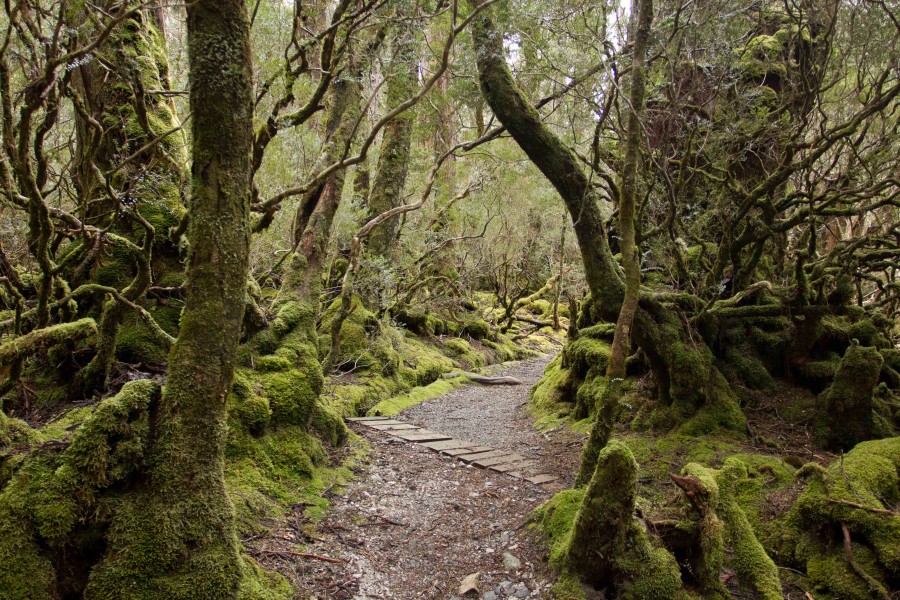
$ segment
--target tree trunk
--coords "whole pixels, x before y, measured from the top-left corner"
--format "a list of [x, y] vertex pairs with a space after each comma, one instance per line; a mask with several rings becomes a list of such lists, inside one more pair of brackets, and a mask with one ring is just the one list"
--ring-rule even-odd
[[240, 579], [240, 561], [231, 505], [224, 488], [223, 453], [226, 431], [225, 396], [230, 386], [244, 309], [249, 250], [250, 156], [252, 141], [252, 81], [248, 18], [243, 0], [199, 0], [186, 6], [193, 138], [192, 195], [188, 233], [191, 247], [186, 286], [186, 300], [178, 339], [169, 356], [169, 372], [155, 420], [154, 442], [147, 463], [147, 479], [139, 490], [121, 501], [109, 531], [107, 554], [91, 573], [86, 598], [226, 599], [235, 596]]
[[617, 321], [607, 371], [609, 380], [624, 379], [626, 374], [626, 361], [631, 349], [631, 330], [640, 295], [640, 257], [636, 242], [635, 203], [637, 173], [640, 161], [641, 123], [645, 93], [644, 72], [648, 41], [653, 15], [652, 0], [632, 0], [632, 11], [634, 21], [631, 36], [633, 44], [630, 95], [624, 159], [619, 206], [619, 227], [621, 238], [621, 249], [625, 283], [624, 295]]
[[[384, 127], [384, 136], [376, 172], [369, 199], [368, 220], [402, 204], [402, 195], [407, 176], [410, 158], [410, 150], [415, 111], [408, 110], [399, 115]], [[396, 51], [389, 70], [387, 88], [387, 111], [392, 110], [415, 94], [417, 62], [415, 34], [407, 27], [403, 27], [398, 33], [396, 41]], [[368, 248], [371, 255], [389, 259], [395, 242], [400, 217], [398, 215], [385, 221], [372, 231], [368, 238]]]

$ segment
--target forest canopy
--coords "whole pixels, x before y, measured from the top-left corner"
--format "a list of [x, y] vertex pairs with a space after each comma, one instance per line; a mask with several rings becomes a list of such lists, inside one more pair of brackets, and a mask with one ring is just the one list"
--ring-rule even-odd
[[572, 465], [574, 487], [552, 497], [533, 517], [559, 575], [554, 597], [574, 599], [595, 588], [617, 598], [892, 598], [900, 589], [900, 9], [891, 0], [633, 0], [629, 3], [516, 0], [195, 0], [185, 5], [160, 1], [5, 0], [0, 22], [0, 519], [0, 598], [292, 598], [298, 593], [289, 577], [254, 559], [246, 543], [299, 503], [318, 515], [329, 509], [323, 491], [347, 484], [355, 439], [344, 420], [418, 402], [493, 363], [554, 354], [527, 406], [538, 427], [565, 428], [586, 434], [580, 465]]

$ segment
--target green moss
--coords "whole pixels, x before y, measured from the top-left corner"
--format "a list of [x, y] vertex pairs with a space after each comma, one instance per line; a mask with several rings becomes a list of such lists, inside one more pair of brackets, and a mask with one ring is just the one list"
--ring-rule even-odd
[[580, 330], [578, 339], [567, 344], [565, 351], [569, 365], [575, 370], [585, 373], [589, 370], [593, 370], [598, 373], [605, 373], [608, 363], [610, 352], [610, 346], [607, 342], [587, 336]]
[[900, 537], [900, 516], [878, 513], [855, 505], [881, 510], [888, 509], [900, 502], [900, 438], [869, 441], [859, 444], [842, 458], [829, 465], [826, 476], [814, 476], [793, 507], [787, 521], [795, 539], [789, 540], [787, 545], [795, 544], [794, 555], [798, 562], [806, 566], [811, 580], [817, 587], [843, 593], [850, 599], [870, 597], [866, 595], [851, 594], [849, 590], [856, 588], [866, 589], [870, 587], [857, 573], [837, 571], [834, 578], [828, 576], [827, 563], [843, 558], [843, 539], [839, 524], [846, 525], [854, 542], [863, 543], [873, 551], [873, 567], [864, 569], [884, 586], [883, 572], [895, 579], [900, 573], [900, 547], [896, 542]]
[[584, 600], [586, 596], [582, 585], [577, 576], [567, 572], [562, 572], [551, 588], [550, 593], [551, 597], [555, 600]]
[[747, 466], [738, 459], [729, 457], [716, 477], [720, 493], [719, 513], [724, 525], [724, 541], [731, 554], [728, 560], [735, 570], [742, 585], [746, 585], [755, 590], [759, 597], [765, 600], [781, 600], [783, 596], [777, 568], [757, 538], [749, 521], [736, 499], [736, 483], [748, 476]]
[[873, 433], [872, 410], [873, 406], [872, 393], [880, 375], [883, 359], [877, 348], [860, 346], [854, 340], [842, 358], [831, 386], [820, 395], [817, 416], [820, 441], [830, 448], [848, 450], [861, 441], [872, 438]]
[[729, 348], [725, 353], [724, 359], [727, 369], [734, 373], [737, 379], [750, 389], [764, 391], [774, 389], [776, 384], [769, 372], [760, 360], [751, 352], [744, 348]]
[[584, 432], [590, 428], [590, 419], [584, 419], [580, 421], [573, 421], [573, 414], [575, 399], [572, 393], [572, 375], [570, 369], [562, 367], [563, 357], [560, 353], [548, 364], [541, 379], [532, 387], [528, 407], [528, 413], [535, 421], [535, 427], [541, 430], [555, 428], [565, 424], [578, 431]]
[[471, 346], [465, 339], [459, 338], [450, 338], [443, 341], [442, 348], [450, 357], [460, 362], [461, 366], [465, 368], [479, 367], [484, 366], [486, 361], [484, 356], [473, 351]]
[[416, 388], [404, 394], [381, 401], [370, 409], [367, 414], [372, 415], [393, 416], [406, 409], [444, 394], [466, 383], [467, 379], [461, 376], [448, 379], [440, 379], [426, 386]]
[[573, 527], [585, 494], [585, 488], [563, 490], [556, 494], [549, 500], [536, 509], [532, 518], [547, 541], [550, 551], [550, 561], [554, 566], [562, 567], [567, 553]]
[[486, 321], [482, 319], [475, 319], [471, 320], [464, 320], [462, 332], [476, 340], [485, 340], [491, 334], [490, 324]]
[[279, 574], [264, 570], [250, 558], [245, 556], [242, 560], [241, 569], [242, 573], [240, 586], [237, 592], [237, 600], [292, 600], [295, 596], [295, 591], [288, 581]]
[[643, 526], [633, 521], [630, 525], [622, 551], [615, 559], [616, 568], [620, 582], [618, 586], [619, 597], [625, 600], [687, 600], [688, 596], [682, 587], [680, 568], [675, 557], [665, 549], [652, 544]]
[[[73, 435], [69, 444], [60, 452], [38, 451], [27, 458], [13, 476], [0, 494], [0, 558], [6, 567], [0, 571], [0, 588], [18, 598], [51, 598], [56, 575], [47, 549], [58, 550], [78, 539], [73, 531], [107, 521], [114, 506], [99, 500], [110, 487], [129, 478], [142, 467], [150, 430], [149, 406], [159, 398], [160, 386], [151, 380], [128, 382], [115, 397], [104, 400]], [[72, 549], [77, 557], [79, 548]]]

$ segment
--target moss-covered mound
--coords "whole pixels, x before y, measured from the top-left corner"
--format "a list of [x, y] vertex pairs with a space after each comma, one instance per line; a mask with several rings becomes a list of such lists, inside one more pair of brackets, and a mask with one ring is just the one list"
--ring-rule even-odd
[[807, 573], [811, 585], [818, 591], [849, 600], [889, 597], [900, 589], [900, 514], [897, 510], [900, 502], [900, 437], [862, 442], [826, 469], [816, 468], [803, 469], [810, 477], [809, 484], [798, 499], [786, 520], [783, 539], [780, 544], [781, 552], [796, 567]]

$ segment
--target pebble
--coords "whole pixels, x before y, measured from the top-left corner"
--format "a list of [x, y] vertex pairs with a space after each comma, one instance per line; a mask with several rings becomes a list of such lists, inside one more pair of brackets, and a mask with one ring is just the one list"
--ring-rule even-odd
[[498, 598], [497, 594], [493, 591], [488, 591], [482, 596], [482, 600], [495, 600]]
[[516, 585], [513, 595], [518, 598], [525, 598], [529, 596], [531, 592], [522, 582]]
[[500, 544], [504, 546], [505, 546], [509, 543], [510, 539], [510, 533], [507, 531], [505, 531], [501, 533], [500, 538]]
[[507, 570], [513, 571], [518, 570], [521, 566], [521, 561], [515, 556], [508, 552], [504, 552], [502, 557], [502, 561], [504, 566]]

